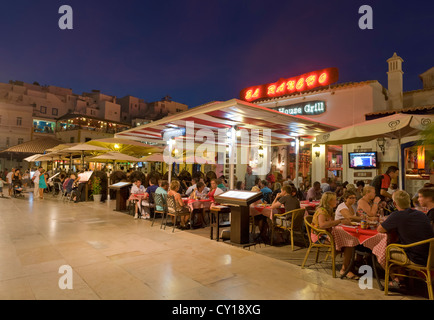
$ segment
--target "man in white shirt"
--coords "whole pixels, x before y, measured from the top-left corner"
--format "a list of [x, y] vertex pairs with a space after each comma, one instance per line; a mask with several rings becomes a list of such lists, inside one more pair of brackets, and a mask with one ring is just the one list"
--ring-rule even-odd
[[32, 180], [34, 184], [34, 198], [35, 200], [38, 196], [39, 198], [39, 179], [41, 167], [37, 169], [34, 174]]

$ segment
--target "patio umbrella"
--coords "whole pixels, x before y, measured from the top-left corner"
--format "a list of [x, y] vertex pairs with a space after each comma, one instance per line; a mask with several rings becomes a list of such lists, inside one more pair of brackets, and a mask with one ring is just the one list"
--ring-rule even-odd
[[82, 161], [82, 166], [84, 166], [84, 154], [85, 152], [100, 151], [109, 151], [109, 149], [101, 147], [91, 145], [84, 143], [82, 143], [62, 150], [62, 152], [81, 152]]
[[90, 160], [88, 161], [97, 162], [112, 162], [115, 167], [116, 162], [141, 162], [141, 159], [124, 154], [117, 152], [109, 152], [104, 154], [88, 159]]
[[128, 139], [116, 138], [105, 138], [107, 139], [90, 140], [87, 144], [106, 148], [110, 149], [110, 150], [132, 155], [138, 155], [145, 154], [151, 152], [160, 152], [164, 149], [159, 146], [146, 144], [141, 142]]
[[[172, 157], [172, 163], [170, 163], [170, 159], [169, 156], [167, 160], [163, 154], [154, 154], [149, 156], [141, 158], [141, 162], [156, 162], [167, 163], [169, 168], [168, 173], [168, 179], [169, 183], [171, 182], [172, 172], [172, 164], [175, 163], [182, 163], [184, 159], [176, 157]], [[169, 162], [166, 161], [169, 160]]]
[[165, 162], [163, 154], [154, 154], [141, 158], [141, 162]]
[[39, 161], [34, 159], [37, 159], [39, 157], [44, 156], [41, 154], [37, 154], [33, 155], [24, 159], [23, 160], [27, 162], [36, 162]]
[[130, 162], [142, 162], [142, 160], [138, 158], [134, 157], [118, 152], [109, 152], [104, 154], [88, 159], [93, 162], [106, 161]]
[[396, 114], [391, 116], [365, 122], [333, 131], [329, 133], [318, 135], [316, 139], [316, 143], [325, 144], [347, 144], [371, 141], [378, 138], [383, 138], [398, 139], [398, 151], [399, 157], [398, 161], [401, 174], [399, 181], [400, 189], [402, 189], [403, 183], [403, 173], [401, 169], [402, 158], [401, 153], [401, 138], [406, 137], [415, 136], [425, 129], [432, 123], [434, 123], [434, 115], [422, 115], [400, 114]]

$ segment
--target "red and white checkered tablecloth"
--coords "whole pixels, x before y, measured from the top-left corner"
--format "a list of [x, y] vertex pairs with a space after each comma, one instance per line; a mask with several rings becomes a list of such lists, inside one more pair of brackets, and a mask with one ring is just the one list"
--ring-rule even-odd
[[210, 208], [212, 203], [213, 203], [212, 200], [197, 200], [185, 198], [182, 198], [183, 202], [190, 207], [191, 210], [198, 209], [208, 209]]
[[265, 216], [271, 220], [273, 219], [274, 214], [281, 214], [285, 213], [285, 208], [271, 209], [271, 206], [265, 206], [252, 204], [250, 207], [250, 216], [264, 215]]
[[353, 247], [358, 245], [362, 245], [372, 250], [373, 254], [377, 257], [379, 263], [384, 269], [386, 262], [386, 250], [388, 242], [387, 234], [379, 233], [375, 230], [364, 230], [359, 227], [355, 227], [337, 226], [332, 229], [332, 234], [335, 242], [336, 250], [340, 251], [344, 247]]

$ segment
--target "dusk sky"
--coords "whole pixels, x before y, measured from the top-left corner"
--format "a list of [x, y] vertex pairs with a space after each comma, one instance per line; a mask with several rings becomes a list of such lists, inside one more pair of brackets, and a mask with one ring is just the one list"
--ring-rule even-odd
[[[418, 75], [434, 66], [434, 1], [354, 1], [324, 1], [194, 0], [160, 1], [126, 0], [122, 1], [104, 0], [85, 1], [81, 0], [2, 1], [0, 15], [1, 44], [0, 49], [0, 83], [12, 80], [71, 88], [77, 94], [97, 89], [106, 94], [121, 97], [131, 95], [142, 98], [149, 102], [158, 100], [169, 94], [174, 100], [193, 107], [214, 100], [223, 101], [238, 97], [241, 90], [245, 87], [267, 83], [328, 67], [337, 67], [340, 71], [340, 82], [355, 82], [376, 79], [387, 88], [387, 60], [395, 52], [404, 59], [404, 91], [423, 88]], [[61, 16], [58, 12], [60, 6], [66, 4], [73, 8], [73, 30], [60, 30], [58, 23]], [[361, 5], [370, 5], [373, 10], [373, 30], [360, 30], [358, 23], [361, 16], [358, 12]]]

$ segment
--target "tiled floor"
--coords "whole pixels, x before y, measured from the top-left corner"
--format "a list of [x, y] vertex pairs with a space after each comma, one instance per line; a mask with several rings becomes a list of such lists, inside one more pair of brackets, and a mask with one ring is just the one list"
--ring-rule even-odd
[[[409, 297], [393, 294], [387, 297], [379, 289], [361, 290], [356, 281], [333, 279], [328, 268], [312, 268], [303, 270], [291, 260], [290, 247], [257, 246], [248, 250], [208, 239], [209, 229], [186, 231], [161, 230], [158, 224], [152, 227], [150, 221], [134, 220], [131, 216], [114, 211], [114, 201], [108, 201], [104, 204], [96, 203], [64, 203], [48, 195], [45, 200], [34, 200], [26, 194], [26, 199], [0, 199], [0, 299], [35, 299], [39, 300], [70, 299], [215, 300], [235, 299], [246, 300], [317, 299], [424, 299], [419, 297]], [[73, 273], [73, 290], [63, 290], [59, 289], [59, 268], [64, 265], [72, 266]], [[292, 256], [297, 260], [303, 254], [301, 250], [297, 255]]]

